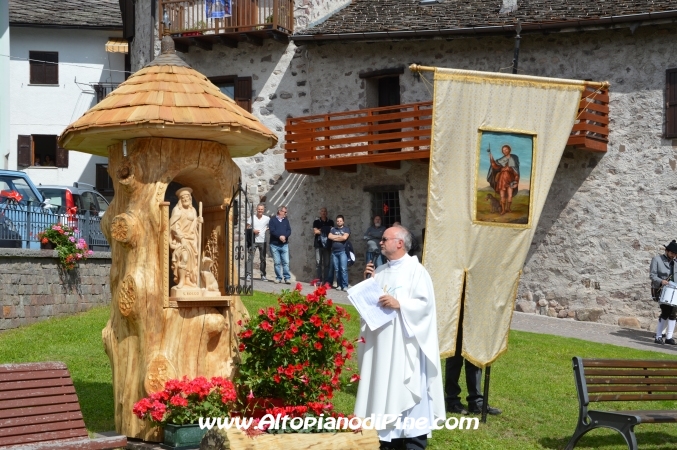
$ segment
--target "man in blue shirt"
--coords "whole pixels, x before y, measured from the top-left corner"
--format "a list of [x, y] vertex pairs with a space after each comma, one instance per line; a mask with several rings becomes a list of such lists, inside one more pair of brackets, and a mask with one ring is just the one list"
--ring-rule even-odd
[[332, 257], [334, 269], [337, 279], [337, 290], [347, 290], [349, 286], [348, 281], [348, 263], [345, 248], [345, 243], [348, 239], [350, 234], [350, 228], [344, 224], [344, 218], [342, 215], [338, 215], [335, 222], [336, 226], [332, 228], [328, 237], [332, 242]]
[[274, 262], [274, 267], [276, 278], [275, 283], [281, 283], [283, 277], [286, 284], [291, 284], [291, 276], [289, 270], [289, 253], [288, 240], [291, 234], [291, 229], [289, 221], [287, 218], [287, 207], [283, 205], [278, 208], [278, 212], [276, 216], [271, 218], [269, 223], [270, 243], [270, 249]]

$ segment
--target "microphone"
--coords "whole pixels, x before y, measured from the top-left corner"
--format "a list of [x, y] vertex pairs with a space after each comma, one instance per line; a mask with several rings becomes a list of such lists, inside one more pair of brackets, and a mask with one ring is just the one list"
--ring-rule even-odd
[[[375, 264], [376, 260], [380, 257], [380, 253], [379, 253], [372, 257], [371, 261], [371, 264], [375, 266]], [[366, 278], [370, 278], [371, 276], [371, 274], [367, 274], [366, 277]]]

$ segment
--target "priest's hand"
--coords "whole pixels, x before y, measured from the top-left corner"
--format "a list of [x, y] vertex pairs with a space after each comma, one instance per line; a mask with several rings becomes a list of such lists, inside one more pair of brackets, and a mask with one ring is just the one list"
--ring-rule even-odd
[[400, 303], [392, 296], [388, 294], [383, 295], [379, 297], [379, 302], [377, 303], [383, 307], [388, 307], [394, 309], [399, 309], [400, 307]]
[[369, 262], [366, 266], [366, 267], [364, 271], [364, 278], [366, 279], [371, 277], [372, 276], [373, 276], [375, 269], [374, 264], [371, 262]]

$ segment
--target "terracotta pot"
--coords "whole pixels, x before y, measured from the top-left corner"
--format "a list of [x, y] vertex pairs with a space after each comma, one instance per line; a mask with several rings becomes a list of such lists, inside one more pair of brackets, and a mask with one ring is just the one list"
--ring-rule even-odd
[[47, 250], [51, 250], [55, 249], [55, 245], [51, 242], [43, 243], [41, 241], [40, 248], [43, 249]]

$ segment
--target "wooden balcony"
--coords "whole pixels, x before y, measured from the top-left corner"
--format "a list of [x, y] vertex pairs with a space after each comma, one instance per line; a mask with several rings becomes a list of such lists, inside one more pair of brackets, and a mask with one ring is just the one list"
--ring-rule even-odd
[[205, 0], [160, 0], [160, 35], [163, 35], [162, 15], [167, 12], [170, 23], [170, 33], [175, 42], [176, 49], [186, 54], [193, 45], [205, 50], [211, 50], [214, 44], [219, 43], [234, 48], [241, 42], [248, 42], [254, 45], [262, 46], [264, 39], [273, 39], [285, 43], [289, 42], [288, 38], [293, 32], [294, 14], [294, 0], [232, 0], [232, 10], [228, 17], [212, 18], [208, 14]]
[[[406, 160], [421, 162], [429, 162], [432, 118], [432, 102], [418, 103], [286, 119], [285, 169], [290, 172], [318, 175], [322, 167], [343, 171], [355, 172], [358, 164], [367, 164], [388, 168], [399, 168], [401, 161]], [[608, 90], [598, 91], [589, 86], [584, 92], [579, 107], [579, 112], [567, 144], [578, 149], [602, 153], [607, 150], [609, 99]]]

